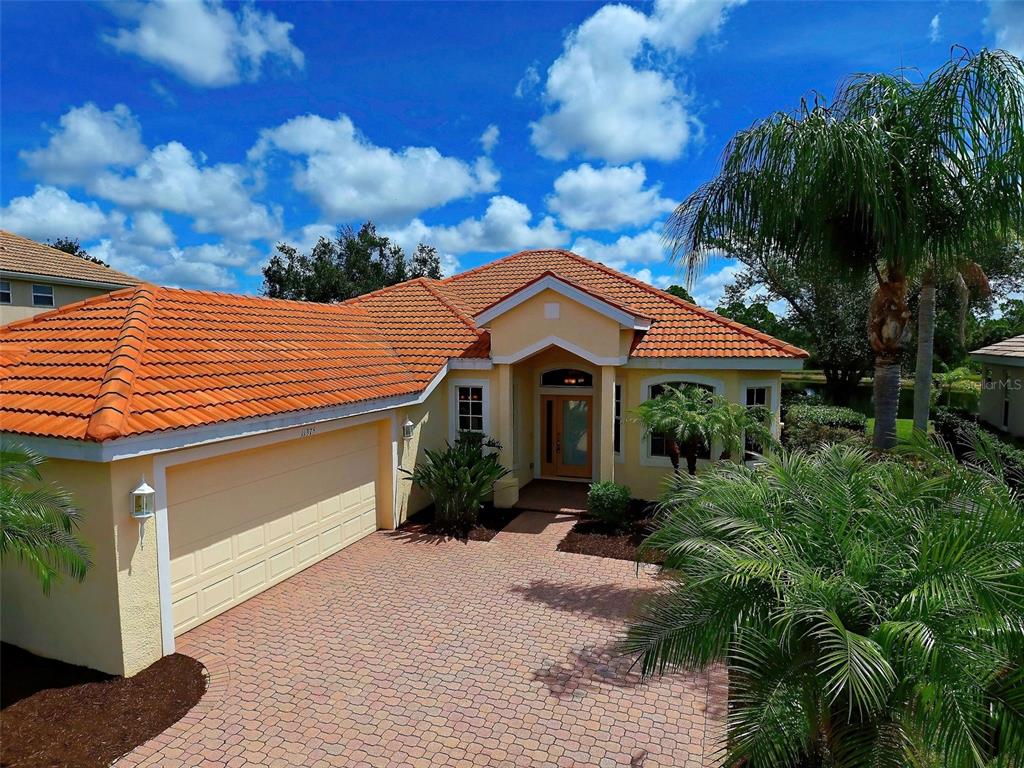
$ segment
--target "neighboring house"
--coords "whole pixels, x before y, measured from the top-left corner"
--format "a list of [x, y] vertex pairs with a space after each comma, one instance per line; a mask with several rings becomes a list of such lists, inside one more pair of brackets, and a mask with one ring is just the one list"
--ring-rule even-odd
[[0, 229], [0, 325], [23, 319], [71, 303], [142, 283], [139, 279], [89, 260]]
[[1024, 334], [993, 344], [970, 353], [971, 358], [983, 366], [982, 385], [979, 404], [979, 415], [982, 420], [995, 427], [1016, 436], [1024, 436]]
[[[52, 456], [44, 474], [72, 492], [86, 516], [81, 535], [93, 548], [95, 565], [83, 584], [61, 583], [47, 599], [28, 575], [10, 564], [3, 576], [3, 638], [37, 653], [115, 673], [133, 674], [174, 649], [174, 637], [378, 529], [391, 529], [430, 501], [405, 475], [425, 453], [466, 431], [483, 431], [502, 442], [501, 461], [513, 471], [495, 488], [495, 504], [513, 505], [522, 486], [536, 478], [620, 481], [638, 497], [655, 498], [670, 466], [661, 437], [645, 437], [627, 413], [671, 382], [704, 385], [736, 402], [766, 405], [778, 415], [781, 371], [800, 368], [805, 352], [567, 251], [543, 250], [519, 253], [445, 280], [418, 278], [334, 306], [144, 286], [92, 299], [0, 329], [0, 420], [5, 431]], [[144, 480], [155, 489], [155, 519], [139, 522], [130, 516], [130, 492]]]

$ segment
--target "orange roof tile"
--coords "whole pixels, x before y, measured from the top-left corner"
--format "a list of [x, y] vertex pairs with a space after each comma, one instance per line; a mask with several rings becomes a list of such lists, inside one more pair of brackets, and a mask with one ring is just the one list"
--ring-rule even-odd
[[651, 330], [637, 333], [632, 357], [798, 358], [806, 352], [681, 300], [634, 279], [566, 251], [525, 251], [442, 281], [418, 278], [334, 305], [287, 301], [141, 285], [79, 302], [0, 328], [0, 426], [7, 432], [98, 441], [165, 430], [326, 407], [419, 393], [451, 358], [488, 358], [489, 333], [477, 327], [472, 315], [549, 273], [638, 316], [652, 319]]
[[807, 358], [805, 351], [683, 300], [606, 266], [565, 250], [536, 250], [520, 252], [442, 281], [443, 290], [468, 313], [475, 314], [549, 272], [633, 313], [653, 319], [651, 330], [640, 333], [631, 353], [632, 357], [742, 357]]

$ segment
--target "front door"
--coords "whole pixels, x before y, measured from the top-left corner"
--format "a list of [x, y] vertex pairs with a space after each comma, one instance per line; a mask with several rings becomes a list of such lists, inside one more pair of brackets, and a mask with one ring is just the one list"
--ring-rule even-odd
[[544, 475], [588, 478], [592, 477], [592, 397], [588, 395], [544, 395], [542, 399], [541, 421], [542, 449], [542, 471]]

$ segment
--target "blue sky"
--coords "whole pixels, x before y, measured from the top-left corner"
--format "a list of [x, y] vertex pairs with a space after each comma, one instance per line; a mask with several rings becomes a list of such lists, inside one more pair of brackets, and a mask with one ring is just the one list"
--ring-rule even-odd
[[[1024, 2], [800, 3], [671, 0], [652, 4], [548, 3], [318, 3], [229, 4], [182, 2], [109, 4], [6, 2], [0, 7], [0, 39], [3, 49], [0, 225], [36, 239], [73, 236], [110, 264], [160, 284], [258, 293], [261, 265], [281, 240], [307, 248], [319, 235], [369, 218], [410, 249], [418, 240], [438, 246], [448, 271], [465, 269], [524, 247], [566, 246], [661, 286], [680, 279], [660, 243], [661, 223], [675, 204], [714, 173], [724, 143], [738, 130], [814, 90], [830, 94], [845, 74], [913, 66], [927, 73], [949, 57], [950, 46], [1004, 47], [1024, 56]], [[713, 307], [734, 267], [719, 258], [694, 285], [698, 301]]]

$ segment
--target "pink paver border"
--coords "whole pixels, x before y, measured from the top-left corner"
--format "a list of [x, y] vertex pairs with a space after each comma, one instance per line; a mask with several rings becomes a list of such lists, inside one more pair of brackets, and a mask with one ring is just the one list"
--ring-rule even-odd
[[121, 766], [141, 766], [153, 763], [152, 758], [168, 756], [165, 751], [180, 737], [185, 737], [193, 730], [198, 728], [206, 718], [217, 711], [220, 707], [230, 686], [231, 668], [221, 654], [200, 648], [196, 652], [186, 654], [202, 663], [205, 668], [207, 679], [207, 688], [198, 702], [179, 720], [164, 731], [130, 751], [114, 762]]

